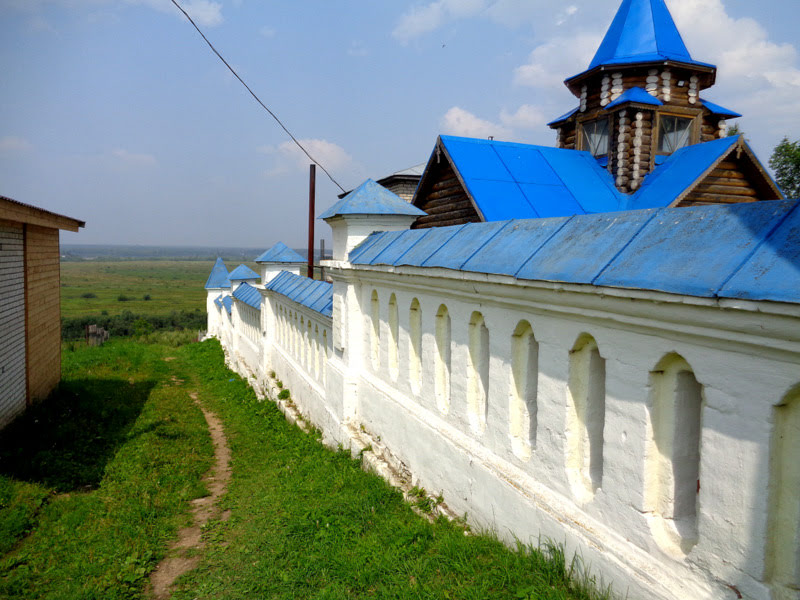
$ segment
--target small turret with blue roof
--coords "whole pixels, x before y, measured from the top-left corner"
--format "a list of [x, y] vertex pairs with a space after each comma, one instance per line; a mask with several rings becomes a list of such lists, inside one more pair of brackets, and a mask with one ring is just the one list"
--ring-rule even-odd
[[255, 262], [261, 266], [261, 272], [262, 284], [265, 285], [269, 282], [282, 271], [288, 271], [297, 275], [300, 275], [301, 270], [306, 263], [305, 258], [282, 242], [278, 242], [255, 259]]
[[333, 229], [333, 260], [346, 260], [349, 252], [370, 234], [376, 231], [398, 231], [407, 230], [416, 219], [426, 213], [407, 202], [392, 192], [370, 179], [369, 179], [321, 214], [318, 218], [325, 220]]
[[218, 290], [228, 288], [230, 288], [230, 281], [228, 278], [229, 273], [225, 264], [222, 258], [218, 256], [205, 285], [205, 289], [210, 290]]
[[261, 276], [245, 264], [241, 264], [233, 270], [228, 276], [228, 278], [231, 282], [232, 291], [235, 291], [238, 286], [243, 283], [257, 283]]

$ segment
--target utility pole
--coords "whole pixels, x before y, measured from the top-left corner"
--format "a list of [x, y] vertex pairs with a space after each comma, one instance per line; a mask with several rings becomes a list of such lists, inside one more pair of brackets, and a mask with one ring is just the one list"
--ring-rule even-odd
[[309, 194], [308, 248], [308, 264], [307, 277], [314, 279], [314, 231], [315, 209], [315, 190], [316, 168], [316, 164], [310, 164], [310, 171]]

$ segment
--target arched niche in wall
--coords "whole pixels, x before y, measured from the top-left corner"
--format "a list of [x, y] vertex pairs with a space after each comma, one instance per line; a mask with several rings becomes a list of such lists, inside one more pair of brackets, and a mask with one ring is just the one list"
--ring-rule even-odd
[[773, 410], [774, 420], [770, 456], [769, 514], [766, 560], [766, 580], [772, 589], [774, 600], [795, 600], [800, 593], [800, 385], [796, 385]]
[[605, 413], [605, 361], [602, 357], [595, 339], [590, 334], [581, 334], [570, 351], [568, 383], [567, 387], [566, 460], [567, 475], [576, 499], [581, 502], [589, 502], [602, 484]]
[[390, 338], [388, 341], [388, 363], [389, 373], [392, 380], [396, 382], [399, 371], [399, 319], [396, 295], [392, 293], [389, 300], [388, 309], [388, 319]]
[[421, 367], [422, 343], [422, 316], [420, 304], [417, 298], [414, 298], [411, 303], [409, 311], [409, 380], [412, 390], [415, 394], [419, 394], [421, 389], [422, 372]]
[[435, 376], [435, 392], [437, 407], [441, 414], [445, 415], [449, 412], [450, 394], [451, 350], [451, 319], [447, 308], [443, 303], [437, 311], [435, 325], [435, 334], [436, 350], [434, 362]]
[[373, 290], [371, 295], [370, 306], [370, 353], [373, 370], [377, 372], [380, 367], [380, 308], [377, 290]]
[[489, 348], [489, 331], [485, 324], [484, 316], [480, 312], [474, 311], [471, 316], [469, 324], [469, 369], [467, 391], [467, 403], [469, 423], [474, 433], [482, 434], [486, 427], [488, 411], [489, 376], [490, 355]]
[[651, 515], [651, 527], [656, 541], [663, 550], [678, 557], [686, 555], [698, 541], [698, 505], [700, 489], [700, 460], [702, 429], [703, 390], [688, 362], [678, 354], [672, 353], [662, 358], [650, 374], [650, 386], [648, 437], [645, 458], [645, 508]]
[[509, 400], [509, 432], [513, 454], [524, 461], [529, 460], [536, 443], [537, 412], [538, 362], [538, 345], [529, 322], [524, 319], [517, 324], [511, 340], [511, 376]]

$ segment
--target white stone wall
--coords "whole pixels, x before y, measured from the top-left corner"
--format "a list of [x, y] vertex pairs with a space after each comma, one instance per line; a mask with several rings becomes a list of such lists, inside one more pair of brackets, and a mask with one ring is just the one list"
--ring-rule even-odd
[[0, 224], [0, 429], [26, 408], [26, 364], [23, 235], [22, 226], [7, 225]]
[[580, 554], [592, 571], [630, 599], [797, 598], [800, 525], [800, 473], [793, 440], [800, 432], [800, 306], [764, 302], [716, 301], [665, 294], [513, 280], [509, 277], [463, 273], [439, 269], [363, 267], [330, 261], [325, 269], [334, 279], [334, 316], [330, 320], [277, 294], [265, 291], [262, 312], [263, 373], [275, 372], [299, 407], [330, 441], [348, 445], [348, 432], [361, 427], [383, 441], [428, 491], [442, 492], [449, 506], [506, 539], [534, 543], [547, 537]]

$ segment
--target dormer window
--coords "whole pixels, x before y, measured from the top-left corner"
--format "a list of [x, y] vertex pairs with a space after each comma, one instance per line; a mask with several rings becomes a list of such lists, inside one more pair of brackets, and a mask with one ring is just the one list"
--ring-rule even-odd
[[661, 115], [659, 119], [660, 123], [659, 128], [659, 135], [657, 153], [662, 154], [671, 154], [678, 150], [691, 144], [692, 124], [694, 119], [667, 115]]
[[609, 119], [602, 119], [588, 122], [582, 124], [582, 134], [581, 139], [582, 145], [582, 149], [588, 151], [596, 158], [607, 158], [609, 147]]

